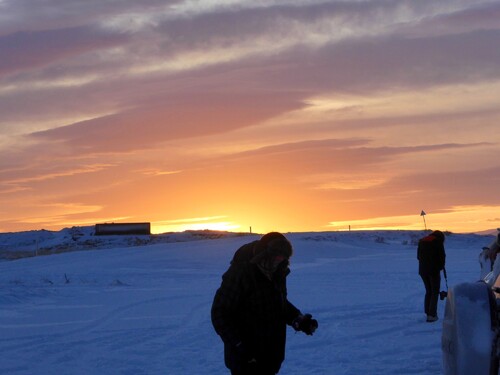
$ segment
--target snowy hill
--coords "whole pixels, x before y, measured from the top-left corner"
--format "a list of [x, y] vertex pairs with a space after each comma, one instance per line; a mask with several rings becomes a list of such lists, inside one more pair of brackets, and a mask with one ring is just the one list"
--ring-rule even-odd
[[241, 236], [247, 234], [213, 231], [188, 231], [180, 233], [170, 233], [146, 235], [95, 235], [95, 226], [87, 226], [85, 227], [78, 227], [66, 228], [59, 231], [51, 231], [43, 230], [23, 232], [4, 233], [0, 233], [0, 260], [5, 259], [10, 260], [39, 255], [47, 255], [73, 251], [106, 249], [120, 247], [128, 247], [163, 243], [192, 241], [197, 240]]
[[[213, 296], [235, 250], [260, 236], [213, 232], [190, 232], [152, 236], [93, 236], [89, 228], [72, 228], [57, 232], [4, 233], [0, 235], [0, 247], [4, 255], [33, 251], [33, 245], [55, 255], [30, 257], [0, 263], [0, 374], [26, 374], [204, 374], [213, 375], [228, 374], [223, 364], [222, 344], [210, 324], [210, 308]], [[295, 248], [288, 284], [290, 300], [304, 312], [310, 312], [319, 320], [320, 328], [311, 338], [289, 329], [286, 358], [280, 374], [293, 375], [315, 374], [334, 375], [441, 374], [441, 322], [427, 324], [422, 309], [424, 289], [417, 273], [416, 242], [424, 233], [416, 231], [378, 231], [370, 232], [287, 233]], [[449, 285], [477, 280], [480, 276], [478, 257], [481, 247], [490, 243], [494, 237], [472, 234], [448, 234], [445, 241]], [[444, 302], [440, 302], [439, 315], [443, 315]]]

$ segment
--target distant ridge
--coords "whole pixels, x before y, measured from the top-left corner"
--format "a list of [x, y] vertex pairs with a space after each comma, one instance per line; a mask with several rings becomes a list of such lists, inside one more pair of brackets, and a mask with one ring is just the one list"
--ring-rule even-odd
[[[0, 261], [45, 255], [49, 255], [67, 252], [121, 248], [168, 243], [218, 239], [245, 236], [258, 238], [261, 234], [253, 233], [243, 233], [209, 230], [187, 230], [183, 232], [171, 232], [159, 234], [143, 235], [119, 235], [95, 236], [95, 226], [82, 226], [78, 227], [65, 228], [59, 231], [37, 230], [18, 232], [0, 233]], [[416, 245], [419, 238], [430, 232], [422, 230], [381, 230], [339, 231], [307, 232], [288, 232], [287, 235], [305, 240], [322, 241], [337, 241], [341, 239], [351, 239], [355, 237], [365, 239], [369, 238], [378, 243], [400, 242], [405, 245]], [[463, 235], [494, 236], [499, 232], [496, 228], [487, 231], [468, 233], [458, 233], [444, 232], [448, 235], [455, 234], [459, 236]]]
[[482, 231], [473, 232], [473, 233], [483, 235], [496, 235], [500, 232], [500, 228], [495, 228], [497, 229], [490, 229]]

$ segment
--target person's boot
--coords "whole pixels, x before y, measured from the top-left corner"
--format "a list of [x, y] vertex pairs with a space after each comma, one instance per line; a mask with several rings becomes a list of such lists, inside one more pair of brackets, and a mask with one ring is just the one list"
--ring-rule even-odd
[[426, 322], [434, 322], [438, 320], [438, 317], [437, 316], [427, 315], [427, 319]]

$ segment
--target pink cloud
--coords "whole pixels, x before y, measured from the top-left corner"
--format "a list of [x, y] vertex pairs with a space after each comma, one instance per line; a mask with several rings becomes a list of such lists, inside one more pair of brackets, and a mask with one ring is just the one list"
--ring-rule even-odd
[[254, 125], [262, 121], [285, 111], [301, 107], [298, 102], [272, 95], [240, 94], [227, 95], [223, 94], [208, 93], [203, 95], [164, 97], [164, 104], [148, 105], [116, 114], [36, 133], [31, 134], [31, 138], [53, 142], [63, 142], [66, 147], [70, 147], [75, 154], [87, 153], [126, 152], [134, 150], [152, 148], [163, 142], [184, 138], [215, 134]]
[[58, 61], [94, 50], [106, 47], [116, 46], [123, 43], [126, 39], [125, 35], [120, 35], [101, 32], [85, 27], [72, 28], [40, 31], [32, 32], [18, 32], [0, 37], [0, 55], [3, 57], [0, 60], [0, 76], [14, 73], [29, 69], [39, 68]]

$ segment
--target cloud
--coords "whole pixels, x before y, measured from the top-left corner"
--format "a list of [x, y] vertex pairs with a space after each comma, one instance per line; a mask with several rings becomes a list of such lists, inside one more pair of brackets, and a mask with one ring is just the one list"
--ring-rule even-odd
[[490, 30], [496, 30], [500, 29], [500, 4], [497, 2], [480, 2], [476, 4], [473, 3], [468, 7], [451, 12], [425, 17], [418, 22], [402, 29], [401, 33], [411, 38], [418, 37], [469, 33], [473, 31]]
[[36, 68], [40, 68], [52, 63], [65, 59], [103, 48], [120, 45], [125, 42], [126, 38], [124, 35], [120, 35], [101, 32], [87, 27], [71, 28], [39, 31], [33, 32], [22, 31], [0, 37], [0, 55], [2, 55], [0, 62], [0, 77], [5, 75]]
[[146, 169], [136, 171], [139, 173], [150, 176], [161, 176], [175, 174], [183, 172], [178, 170], [174, 171], [170, 171], [160, 170], [150, 168], [146, 168]]
[[[325, 172], [349, 173], [354, 174], [380, 167], [391, 160], [408, 154], [437, 152], [466, 149], [484, 146], [486, 143], [456, 144], [435, 144], [416, 146], [394, 147], [370, 147], [368, 139], [325, 139], [321, 140], [298, 142], [269, 146], [224, 157], [227, 162], [243, 160], [247, 167], [252, 165], [256, 168], [273, 170], [278, 166], [287, 165], [296, 175], [303, 176]], [[209, 159], [203, 163], [213, 163]]]
[[46, 0], [41, 3], [34, 3], [29, 0], [9, 0], [0, 4], [0, 35], [10, 34], [20, 30], [35, 31], [50, 29], [57, 29], [78, 26], [96, 22], [97, 20], [106, 19], [115, 15], [129, 15], [129, 24], [131, 21], [130, 16], [136, 14], [154, 14], [180, 2], [179, 0], [144, 0], [139, 3], [132, 1], [110, 1], [88, 0], [84, 1], [78, 0]]
[[454, 206], [467, 205], [474, 205], [485, 204], [496, 205], [500, 204], [500, 197], [495, 193], [497, 185], [500, 181], [499, 173], [500, 167], [494, 167], [492, 168], [479, 168], [472, 170], [452, 171], [448, 172], [444, 171], [431, 171], [425, 174], [418, 174], [400, 177], [394, 181], [396, 186], [400, 183], [418, 190], [425, 192], [427, 198], [430, 203], [437, 206], [442, 202], [439, 201], [452, 202]]
[[500, 31], [479, 31], [466, 34], [444, 36], [428, 38], [409, 39], [398, 37], [376, 38], [367, 38], [325, 46], [321, 49], [313, 50], [306, 48], [299, 48], [281, 54], [267, 64], [280, 68], [261, 71], [260, 80], [279, 87], [283, 90], [297, 88], [317, 94], [323, 92], [354, 93], [375, 93], [385, 90], [413, 90], [452, 84], [480, 82], [500, 79], [500, 52], [491, 46], [496, 44], [500, 38]]
[[[284, 100], [305, 101], [322, 94], [355, 92], [373, 96], [384, 90], [411, 90], [434, 86], [499, 79], [500, 52], [494, 48], [500, 36], [497, 30], [479, 30], [475, 27], [465, 28], [436, 36], [426, 34], [418, 36], [400, 32], [409, 24], [416, 28], [424, 28], [426, 18], [418, 23], [422, 16], [445, 17], [466, 9], [468, 2], [444, 2], [437, 5], [427, 0], [418, 6], [410, 2], [313, 3], [306, 5], [295, 2], [283, 5], [249, 7], [236, 3], [233, 7], [216, 4], [205, 12], [187, 16], [172, 8], [157, 12], [155, 22], [133, 32], [100, 27], [85, 14], [102, 14], [106, 21], [112, 15], [133, 15], [135, 11], [153, 17], [159, 2], [150, 1], [143, 12], [127, 2], [113, 3], [107, 5], [72, 3], [74, 9], [82, 9], [84, 24], [66, 28], [35, 31], [23, 31], [5, 36], [4, 47], [13, 43], [5, 42], [19, 37], [20, 41], [16, 59], [25, 61], [18, 67], [3, 61], [3, 72], [24, 71], [3, 81], [4, 94], [0, 94], [1, 123], [13, 131], [25, 126], [31, 131], [43, 130], [116, 113], [144, 104], [146, 113], [159, 109], [146, 103], [151, 100], [169, 101], [172, 96], [185, 96], [224, 90], [228, 96], [249, 91], [254, 95], [268, 95], [271, 91]], [[56, 53], [50, 53], [32, 46], [48, 44]], [[60, 5], [64, 14], [73, 8], [53, 1], [53, 6]], [[292, 107], [283, 106], [282, 114]], [[141, 111], [134, 108], [132, 115]], [[100, 51], [89, 55], [87, 51]]]
[[239, 4], [231, 6], [225, 6], [178, 17], [167, 17], [154, 28], [157, 32], [166, 35], [164, 46], [175, 50], [190, 49], [217, 44], [229, 45], [246, 41], [267, 39], [275, 50], [283, 40], [298, 45], [306, 45], [315, 47], [325, 44], [376, 35], [390, 35], [408, 24], [412, 25], [424, 15], [441, 16], [463, 10], [467, 5], [451, 1], [443, 1], [439, 3], [428, 1], [413, 2], [396, 0], [392, 1], [308, 2], [268, 2], [261, 4]]
[[[3, 206], [9, 209], [10, 214], [8, 220], [4, 219], [0, 219], [0, 226], [19, 228], [31, 227], [40, 225], [46, 228], [58, 227], [70, 224], [75, 225], [85, 225], [94, 224], [100, 221], [92, 220], [88, 221], [83, 218], [89, 215], [94, 215], [103, 208], [96, 205], [89, 205], [78, 203], [61, 203], [41, 204], [34, 201], [30, 200], [25, 202], [19, 202], [12, 208], [10, 202], [2, 202]], [[127, 218], [119, 218], [123, 220]]]
[[[443, 230], [448, 230], [453, 222], [460, 222], [462, 225], [460, 232], [471, 232], [469, 228], [474, 227], [479, 223], [498, 223], [500, 219], [488, 219], [497, 212], [500, 206], [486, 205], [469, 205], [467, 206], [453, 206], [445, 210], [439, 211], [428, 212], [427, 219], [427, 226], [435, 229], [440, 228]], [[345, 230], [349, 229], [360, 230], [367, 229], [372, 230], [376, 228], [393, 229], [421, 230], [424, 224], [421, 220], [418, 220], [418, 210], [408, 215], [377, 217], [371, 217], [366, 219], [331, 222], [327, 227], [337, 230]]]
[[[367, 189], [331, 192], [336, 198], [336, 206], [339, 212], [350, 212], [355, 213], [352, 217], [359, 217], [364, 212], [369, 212], [371, 217], [398, 215], [402, 215], [410, 211], [417, 212], [426, 207], [426, 213], [441, 211], [457, 206], [475, 205], [494, 206], [500, 205], [500, 200], [495, 189], [499, 181], [497, 177], [500, 169], [496, 168], [479, 168], [472, 170], [466, 170], [447, 172], [440, 168], [418, 173], [395, 174], [382, 185], [375, 185]], [[349, 219], [349, 215], [343, 217]]]
[[54, 216], [46, 217], [18, 218], [18, 220], [25, 223], [33, 223], [60, 222], [65, 219], [72, 215], [79, 215], [85, 213], [94, 213], [100, 211], [102, 207], [98, 206], [91, 206], [80, 204], [53, 204], [42, 207], [37, 208], [44, 208], [46, 213], [52, 211]]
[[152, 106], [148, 105], [116, 114], [41, 132], [31, 134], [29, 138], [51, 142], [60, 142], [72, 150], [73, 154], [90, 153], [126, 152], [157, 147], [161, 143], [183, 138], [195, 137], [229, 131], [253, 125], [284, 111], [299, 107], [299, 103], [290, 101], [273, 95], [237, 94], [230, 95], [211, 93], [202, 95], [182, 96], [163, 98], [165, 102], [160, 105]]
[[21, 184], [33, 182], [36, 182], [64, 177], [68, 177], [73, 176], [84, 173], [92, 173], [104, 170], [114, 166], [110, 164], [96, 164], [94, 165], [87, 165], [83, 166], [78, 169], [71, 168], [71, 169], [64, 171], [59, 168], [54, 172], [42, 174], [36, 176], [24, 177], [17, 179], [13, 179], [9, 181], [6, 181], [6, 183], [11, 184]]
[[164, 225], [179, 224], [184, 223], [182, 224], [189, 223], [196, 223], [201, 222], [218, 220], [226, 218], [225, 216], [214, 216], [210, 217], [191, 218], [181, 219], [176, 219], [159, 222], [156, 224]]

